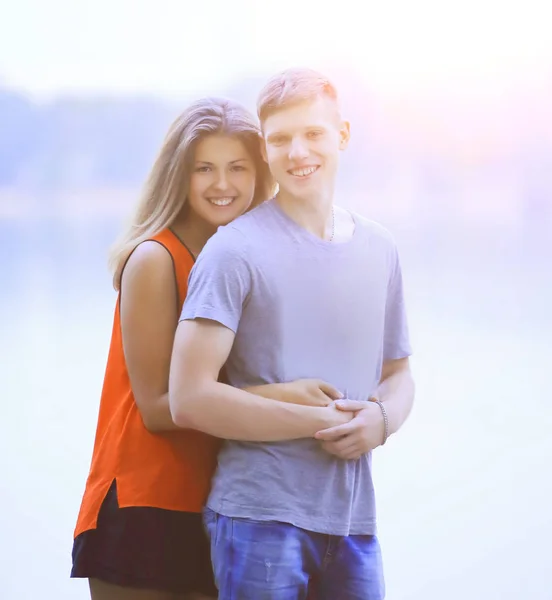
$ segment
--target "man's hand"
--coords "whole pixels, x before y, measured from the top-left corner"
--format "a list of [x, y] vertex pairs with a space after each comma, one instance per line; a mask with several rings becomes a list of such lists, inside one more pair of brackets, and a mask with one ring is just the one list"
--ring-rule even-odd
[[354, 413], [354, 418], [347, 423], [317, 432], [314, 437], [321, 441], [323, 449], [340, 458], [348, 460], [357, 459], [382, 444], [384, 433], [384, 422], [381, 410], [377, 404], [372, 402], [349, 400], [341, 400], [335, 403], [338, 409]]
[[315, 438], [320, 433], [334, 430], [342, 427], [350, 423], [355, 418], [355, 408], [349, 410], [344, 404], [343, 408], [339, 407], [338, 402], [334, 401], [324, 408], [325, 417], [324, 420], [326, 427], [315, 434]]

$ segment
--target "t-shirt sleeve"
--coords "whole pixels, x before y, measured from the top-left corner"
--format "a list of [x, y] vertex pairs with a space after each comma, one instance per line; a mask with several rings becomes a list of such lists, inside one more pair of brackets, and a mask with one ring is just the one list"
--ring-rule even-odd
[[246, 257], [245, 237], [237, 230], [223, 229], [216, 233], [208, 242], [199, 256], [190, 274], [187, 293], [180, 320], [208, 319], [219, 323], [236, 333], [242, 313], [243, 306], [250, 292], [251, 282], [251, 272]]
[[393, 245], [390, 274], [386, 304], [384, 330], [384, 340], [383, 357], [384, 361], [405, 358], [412, 354], [409, 335], [405, 303], [403, 289], [403, 281], [399, 257], [397, 249], [395, 245]]

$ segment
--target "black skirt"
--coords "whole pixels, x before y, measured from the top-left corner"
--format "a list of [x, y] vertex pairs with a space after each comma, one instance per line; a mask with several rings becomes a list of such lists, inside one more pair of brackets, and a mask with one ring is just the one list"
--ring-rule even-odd
[[71, 577], [82, 578], [93, 578], [124, 587], [179, 593], [197, 592], [217, 597], [212, 571], [209, 544], [200, 514], [145, 507], [135, 507], [119, 508], [115, 480], [108, 492], [99, 512], [96, 529], [83, 532], [74, 541], [72, 555], [73, 563]]

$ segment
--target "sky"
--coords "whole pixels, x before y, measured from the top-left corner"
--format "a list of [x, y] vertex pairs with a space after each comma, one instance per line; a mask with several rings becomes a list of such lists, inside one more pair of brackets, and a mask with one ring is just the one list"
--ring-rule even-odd
[[116, 94], [143, 93], [172, 96], [214, 92], [243, 76], [267, 74], [292, 65], [306, 65], [332, 73], [352, 73], [385, 94], [450, 85], [479, 92], [513, 78], [529, 80], [552, 76], [552, 38], [549, 34], [547, 0], [510, 1], [506, 0], [448, 0], [402, 0], [382, 2], [346, 0], [330, 3], [317, 0], [280, 0], [273, 4], [254, 0], [213, 0], [209, 2], [178, 0], [96, 0], [89, 2], [70, 0], [1, 0], [3, 17], [0, 22], [0, 84], [44, 97], [67, 93], [103, 93]]

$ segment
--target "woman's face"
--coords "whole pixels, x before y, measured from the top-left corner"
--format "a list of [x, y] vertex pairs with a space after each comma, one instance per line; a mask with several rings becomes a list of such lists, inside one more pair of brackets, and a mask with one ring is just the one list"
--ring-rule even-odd
[[216, 227], [227, 224], [245, 212], [253, 201], [255, 189], [255, 166], [243, 143], [237, 138], [220, 135], [210, 135], [200, 140], [196, 147], [190, 182], [188, 200], [190, 212], [210, 225]]

